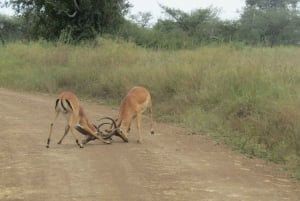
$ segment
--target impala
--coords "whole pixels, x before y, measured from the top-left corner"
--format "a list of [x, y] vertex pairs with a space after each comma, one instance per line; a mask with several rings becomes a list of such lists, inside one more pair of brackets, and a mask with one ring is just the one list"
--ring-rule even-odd
[[101, 119], [108, 119], [113, 121], [111, 128], [113, 131], [110, 130], [109, 133], [105, 139], [109, 139], [112, 135], [116, 135], [122, 138], [126, 142], [128, 142], [128, 132], [130, 131], [130, 127], [133, 119], [136, 118], [137, 120], [138, 135], [137, 142], [140, 143], [142, 142], [141, 130], [142, 114], [148, 107], [150, 113], [151, 127], [151, 134], [154, 134], [152, 118], [152, 105], [151, 96], [148, 90], [142, 87], [136, 86], [129, 90], [126, 96], [122, 99], [117, 119], [115, 121], [109, 117], [105, 117]]
[[[54, 124], [59, 114], [63, 114], [66, 118], [68, 122], [67, 127], [66, 125], [65, 131], [62, 137], [57, 144], [61, 144], [63, 140], [70, 130], [77, 144], [80, 148], [83, 148], [83, 146], [79, 141], [75, 134], [75, 129], [79, 132], [84, 135], [86, 135], [87, 139], [89, 138], [93, 139], [97, 139], [105, 143], [109, 144], [110, 142], [109, 140], [105, 140], [98, 136], [98, 132], [94, 125], [90, 124], [84, 111], [78, 99], [74, 93], [67, 91], [63, 91], [65, 92], [60, 93], [56, 100], [55, 105], [55, 109], [54, 118], [51, 124], [50, 125], [50, 131], [46, 147], [49, 148], [50, 141]], [[82, 142], [85, 143], [85, 141]]]

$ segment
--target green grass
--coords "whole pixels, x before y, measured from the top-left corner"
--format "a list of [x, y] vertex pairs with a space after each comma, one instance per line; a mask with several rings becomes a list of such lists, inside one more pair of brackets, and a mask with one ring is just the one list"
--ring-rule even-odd
[[156, 120], [172, 122], [197, 132], [205, 132], [219, 140], [229, 144], [235, 149], [248, 155], [261, 157], [279, 163], [286, 164], [287, 168], [293, 172], [294, 176], [300, 178], [300, 66], [300, 49], [294, 47], [254, 48], [234, 44], [215, 47], [204, 47], [194, 50], [165, 51], [144, 49], [133, 44], [100, 38], [96, 46], [83, 45], [79, 46], [55, 45], [43, 42], [26, 44], [18, 43], [8, 44], [4, 47], [0, 45], [0, 87], [30, 91], [39, 91], [54, 94], [66, 89], [74, 91], [80, 96], [112, 104], [117, 106], [128, 89], [135, 85], [142, 85], [149, 89], [153, 97], [154, 112]]

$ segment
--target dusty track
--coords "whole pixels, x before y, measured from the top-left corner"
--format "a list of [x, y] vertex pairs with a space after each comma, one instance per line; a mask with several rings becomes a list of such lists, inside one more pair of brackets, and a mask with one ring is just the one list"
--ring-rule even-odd
[[[178, 200], [201, 201], [284, 201], [300, 201], [300, 182], [290, 179], [279, 172], [275, 165], [256, 159], [249, 159], [241, 155], [234, 153], [224, 146], [215, 145], [213, 141], [204, 136], [196, 135], [189, 135], [188, 131], [165, 124], [155, 123], [156, 134], [152, 136], [149, 134], [149, 126], [145, 117], [143, 127], [144, 144], [135, 143], [135, 124], [131, 130], [130, 143], [126, 144], [115, 138], [113, 145], [106, 145], [96, 141], [86, 145], [84, 149], [78, 149], [71, 135], [68, 135], [62, 145], [56, 144], [63, 132], [65, 119], [59, 118], [60, 122], [54, 127], [53, 139], [49, 149], [45, 149], [54, 102], [54, 97], [40, 94], [19, 93], [0, 88], [0, 200], [53, 201], [98, 201], [162, 201], [167, 200], [174, 201]], [[116, 115], [117, 111], [90, 102], [82, 102], [90, 120], [95, 120], [105, 115]]]

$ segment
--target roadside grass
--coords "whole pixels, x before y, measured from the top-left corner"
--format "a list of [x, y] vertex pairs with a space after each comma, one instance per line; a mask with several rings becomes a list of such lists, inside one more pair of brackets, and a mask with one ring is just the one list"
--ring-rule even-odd
[[63, 90], [71, 90], [75, 92], [82, 98], [88, 98], [117, 106], [128, 89], [135, 85], [141, 85], [147, 87], [153, 96], [154, 114], [157, 120], [176, 123], [197, 133], [205, 132], [220, 141], [227, 143], [237, 150], [250, 156], [261, 157], [278, 163], [285, 164], [295, 177], [300, 178], [300, 67], [300, 49], [295, 47], [253, 48], [234, 44], [215, 47], [211, 46], [190, 50], [169, 51], [144, 49], [131, 43], [126, 43], [122, 41], [99, 38], [97, 44], [93, 46], [89, 45], [74, 46], [47, 43], [42, 41], [28, 44], [18, 43], [12, 43], [5, 46], [0, 46], [0, 87], [20, 90], [45, 92], [55, 94]]

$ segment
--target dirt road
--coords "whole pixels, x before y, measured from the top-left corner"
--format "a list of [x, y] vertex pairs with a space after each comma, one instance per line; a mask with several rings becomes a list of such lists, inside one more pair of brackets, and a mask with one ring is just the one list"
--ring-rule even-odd
[[[41, 94], [19, 93], [0, 88], [0, 200], [53, 201], [149, 201], [184, 201], [282, 201], [300, 201], [300, 182], [288, 178], [272, 164], [258, 159], [250, 159], [231, 151], [224, 146], [216, 144], [207, 137], [199, 135], [189, 135], [188, 131], [165, 124], [155, 123], [155, 135], [149, 135], [150, 129], [145, 116], [143, 123], [144, 144], [135, 143], [135, 125], [132, 127], [129, 144], [123, 143], [120, 139], [114, 138], [114, 143], [110, 145], [105, 145], [97, 141], [87, 144], [84, 149], [79, 149], [75, 143], [72, 135], [68, 135], [62, 145], [58, 145], [57, 142], [63, 134], [65, 119], [60, 117], [60, 122], [55, 126], [51, 145], [49, 149], [45, 148], [52, 116], [55, 97]], [[112, 116], [118, 113], [114, 110], [91, 102], [82, 102], [90, 120], [95, 120], [106, 115]]]

